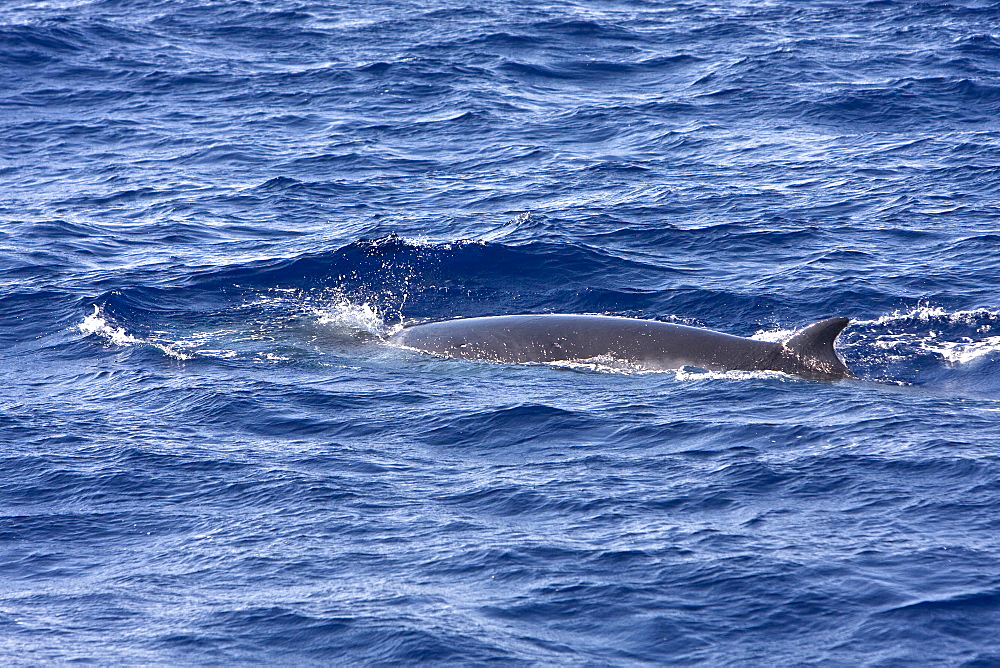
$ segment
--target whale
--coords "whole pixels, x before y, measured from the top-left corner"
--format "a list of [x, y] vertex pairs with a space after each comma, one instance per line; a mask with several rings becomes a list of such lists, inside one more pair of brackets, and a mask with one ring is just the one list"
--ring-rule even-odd
[[412, 325], [399, 330], [388, 338], [389, 345], [420, 351], [442, 357], [522, 364], [531, 363], [610, 361], [643, 370], [663, 371], [692, 367], [713, 371], [775, 371], [815, 380], [836, 380], [856, 377], [838, 355], [834, 347], [837, 337], [850, 322], [847, 317], [833, 317], [814, 322], [779, 342], [756, 340], [691, 326], [618, 316], [570, 314], [531, 314], [462, 318]]

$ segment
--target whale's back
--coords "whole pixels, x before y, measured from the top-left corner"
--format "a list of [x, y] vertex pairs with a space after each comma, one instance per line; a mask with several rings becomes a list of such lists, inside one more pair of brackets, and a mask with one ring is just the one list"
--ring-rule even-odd
[[482, 317], [437, 322], [414, 326], [400, 331], [389, 340], [393, 344], [451, 357], [520, 363], [574, 361], [608, 358], [652, 369], [669, 369], [692, 366], [715, 370], [772, 368], [774, 359], [781, 354], [779, 344], [752, 340], [703, 329], [655, 321], [608, 316], [548, 314]]

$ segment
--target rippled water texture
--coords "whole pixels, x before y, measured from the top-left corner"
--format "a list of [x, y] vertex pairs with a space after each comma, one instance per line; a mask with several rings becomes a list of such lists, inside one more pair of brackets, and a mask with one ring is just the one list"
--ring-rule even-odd
[[[372, 3], [0, 1], [0, 654], [5, 664], [353, 664], [987, 666], [1000, 664], [1000, 260], [1000, 9], [991, 2], [734, 2]], [[632, 371], [595, 362], [519, 365], [443, 359], [384, 343], [401, 324], [465, 316], [547, 312], [598, 313], [671, 321], [775, 341], [822, 316], [851, 317], [838, 349], [859, 380], [820, 384], [772, 372]]]

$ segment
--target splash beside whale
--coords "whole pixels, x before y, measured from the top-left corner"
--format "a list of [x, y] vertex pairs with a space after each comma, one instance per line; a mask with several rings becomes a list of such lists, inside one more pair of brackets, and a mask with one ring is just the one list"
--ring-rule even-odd
[[643, 369], [666, 370], [691, 366], [713, 371], [747, 371], [772, 370], [818, 380], [833, 380], [856, 377], [845, 365], [834, 349], [835, 340], [849, 322], [849, 318], [839, 317], [825, 319], [807, 326], [781, 342], [760, 341], [689, 326], [613, 316], [556, 314], [479, 317], [435, 322], [406, 327], [388, 338], [390, 344], [448, 357], [517, 363], [576, 361], [612, 358]]

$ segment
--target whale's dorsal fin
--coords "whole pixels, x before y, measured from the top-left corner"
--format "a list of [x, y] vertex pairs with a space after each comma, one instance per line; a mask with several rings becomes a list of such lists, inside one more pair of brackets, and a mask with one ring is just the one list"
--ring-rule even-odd
[[783, 348], [790, 352], [803, 364], [818, 375], [836, 378], [855, 378], [854, 374], [846, 367], [835, 351], [833, 343], [850, 321], [845, 317], [832, 317], [812, 324], [798, 331], [782, 343]]

